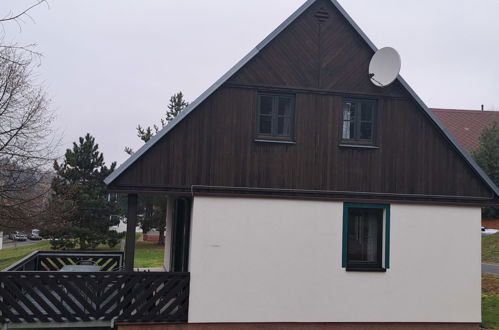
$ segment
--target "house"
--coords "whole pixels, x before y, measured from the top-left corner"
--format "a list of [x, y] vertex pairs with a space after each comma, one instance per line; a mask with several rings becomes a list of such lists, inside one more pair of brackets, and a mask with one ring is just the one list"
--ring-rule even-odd
[[[190, 273], [188, 324], [173, 325], [175, 329], [334, 329], [344, 328], [387, 329], [404, 328], [477, 329], [481, 319], [480, 272], [480, 207], [487, 205], [497, 205], [499, 190], [440, 123], [401, 76], [389, 87], [379, 88], [370, 83], [367, 65], [377, 49], [335, 0], [309, 0], [227, 73], [105, 180], [110, 192], [128, 194], [128, 239], [125, 254], [126, 268], [133, 269], [133, 231], [139, 194], [167, 194], [167, 241], [172, 242], [165, 249], [165, 271]], [[147, 329], [169, 329], [169, 325], [147, 325]], [[120, 324], [121, 329], [141, 328], [137, 325]]]
[[[434, 114], [454, 137], [464, 150], [470, 154], [479, 148], [481, 135], [484, 129], [492, 126], [494, 122], [499, 123], [499, 111], [467, 110], [443, 109], [431, 109]], [[488, 219], [482, 218], [481, 225], [487, 228], [499, 228], [499, 219]]]
[[499, 111], [462, 110], [446, 109], [431, 109], [433, 113], [455, 138], [465, 151], [466, 151], [470, 154], [480, 146], [480, 135], [485, 128], [490, 127], [495, 122], [499, 123]]

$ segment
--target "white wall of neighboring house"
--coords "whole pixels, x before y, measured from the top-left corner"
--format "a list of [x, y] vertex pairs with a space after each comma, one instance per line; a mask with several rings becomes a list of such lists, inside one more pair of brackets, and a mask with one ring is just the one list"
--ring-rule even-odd
[[[119, 222], [117, 225], [109, 227], [110, 230], [114, 230], [119, 233], [126, 233], [127, 230], [126, 217], [121, 217]], [[140, 227], [141, 226], [136, 226], [135, 231], [136, 233], [142, 231]]]
[[391, 204], [390, 267], [385, 273], [363, 272], [346, 272], [342, 267], [342, 225], [343, 203], [339, 202], [244, 198], [195, 197], [193, 209], [190, 258], [191, 283], [189, 309], [189, 322], [452, 322], [481, 322], [480, 298], [481, 274], [480, 265], [480, 207], [461, 207]]

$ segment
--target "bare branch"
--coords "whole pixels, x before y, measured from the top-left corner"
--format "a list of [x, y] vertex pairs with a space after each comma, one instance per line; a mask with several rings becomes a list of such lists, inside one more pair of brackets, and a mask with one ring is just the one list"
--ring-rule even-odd
[[32, 17], [28, 14], [29, 11], [38, 6], [44, 3], [48, 6], [48, 2], [45, 0], [39, 0], [24, 10], [17, 14], [14, 14], [11, 10], [7, 15], [2, 18], [0, 18], [0, 23], [2, 23], [10, 21], [14, 21], [18, 23], [19, 25], [19, 20], [21, 20], [25, 16], [29, 18], [33, 21]]

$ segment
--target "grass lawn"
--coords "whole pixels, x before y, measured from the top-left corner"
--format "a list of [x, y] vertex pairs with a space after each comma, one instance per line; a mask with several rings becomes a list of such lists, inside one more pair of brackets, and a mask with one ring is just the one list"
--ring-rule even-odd
[[482, 326], [486, 328], [495, 329], [499, 329], [499, 275], [487, 274], [483, 274], [482, 277]]
[[482, 262], [499, 264], [499, 233], [485, 237], [482, 238]]
[[50, 250], [50, 245], [48, 241], [43, 240], [39, 242], [29, 245], [15, 247], [3, 248], [0, 252], [0, 270], [5, 268], [32, 252], [36, 250]]
[[[482, 274], [482, 326], [486, 328], [495, 329], [499, 329], [499, 275], [487, 274]], [[499, 264], [499, 233], [482, 238], [482, 262], [497, 264]]]
[[[156, 268], [163, 267], [164, 246], [148, 242], [136, 242], [135, 261], [135, 267], [148, 268]], [[32, 252], [36, 250], [50, 250], [50, 246], [49, 241], [44, 240], [30, 245], [15, 247], [11, 247], [0, 250], [0, 270], [5, 268]], [[120, 248], [119, 243], [117, 246], [111, 249], [106, 245], [100, 245], [96, 250], [111, 250], [116, 251]], [[135, 236], [139, 238], [140, 234]]]
[[135, 261], [135, 267], [146, 268], [154, 268], [163, 267], [164, 250], [164, 246], [156, 243], [146, 242], [140, 242], [136, 242]]

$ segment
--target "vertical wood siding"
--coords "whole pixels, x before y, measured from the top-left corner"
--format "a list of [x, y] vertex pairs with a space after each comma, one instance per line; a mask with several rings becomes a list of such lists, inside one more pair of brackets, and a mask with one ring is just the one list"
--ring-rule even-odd
[[419, 110], [417, 105], [409, 100], [379, 99], [377, 115], [377, 138], [379, 149], [361, 149], [340, 147], [341, 108], [342, 96], [296, 93], [296, 144], [255, 143], [256, 125], [256, 89], [222, 88], [205, 103], [145, 154], [115, 181], [115, 186], [180, 186], [203, 185], [365, 192], [469, 196], [490, 196], [490, 192], [437, 130], [434, 124]]

